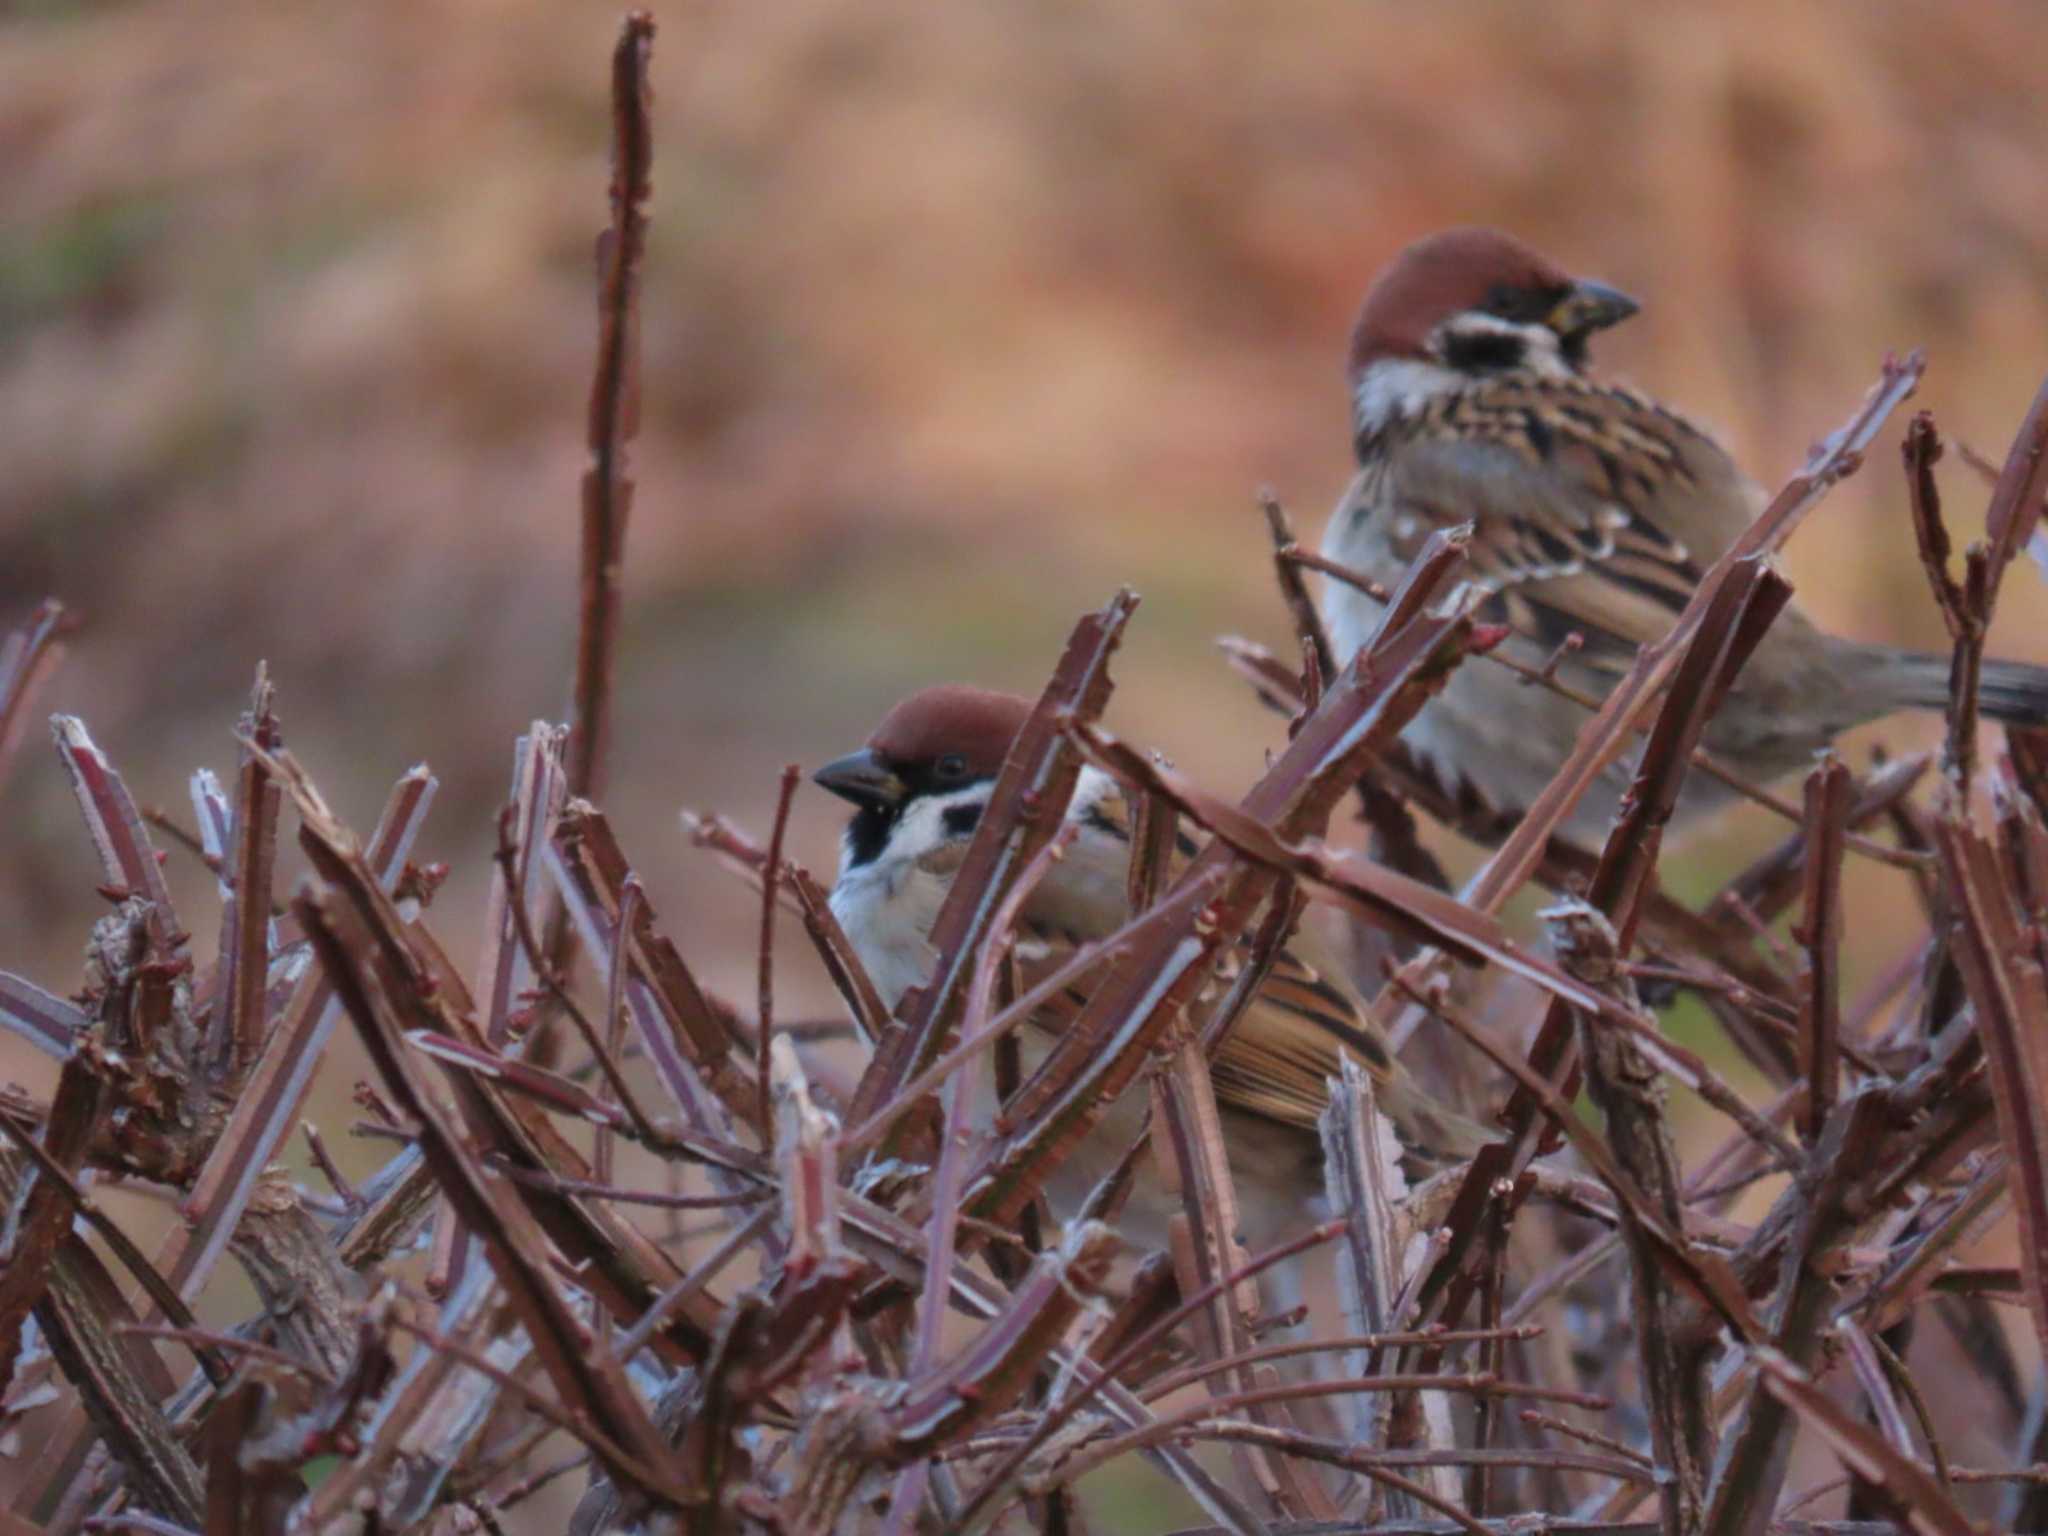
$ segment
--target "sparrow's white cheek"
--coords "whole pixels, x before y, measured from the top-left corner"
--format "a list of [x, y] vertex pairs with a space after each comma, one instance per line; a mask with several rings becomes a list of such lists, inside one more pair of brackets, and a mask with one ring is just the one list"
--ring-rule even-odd
[[1435, 397], [1458, 390], [1471, 382], [1468, 378], [1436, 362], [1407, 358], [1384, 358], [1365, 369], [1356, 379], [1353, 398], [1356, 429], [1364, 433], [1395, 420], [1416, 415]]

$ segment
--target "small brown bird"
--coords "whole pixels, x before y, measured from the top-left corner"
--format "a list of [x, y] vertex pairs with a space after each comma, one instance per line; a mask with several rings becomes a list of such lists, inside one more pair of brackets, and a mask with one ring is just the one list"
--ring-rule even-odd
[[[1765, 497], [1708, 435], [1652, 397], [1587, 376], [1589, 337], [1637, 312], [1636, 301], [1598, 282], [1577, 280], [1515, 239], [1492, 229], [1462, 227], [1424, 238], [1401, 253], [1372, 284], [1354, 329], [1349, 364], [1359, 471], [1332, 517], [1323, 544], [1324, 555], [1390, 585], [1434, 529], [1472, 522], [1471, 579], [1486, 596], [1482, 617], [1510, 626], [1512, 653], [1541, 663], [1573, 632], [1584, 639], [1557, 674], [1580, 691], [1605, 696], [1642, 645], [1666, 635], [1706, 570], [1761, 511]], [[1794, 607], [1781, 614], [1704, 735], [1705, 748], [1751, 778], [1765, 781], [1799, 769], [1842, 730], [1905, 707], [1941, 708], [1948, 693], [1948, 659], [1826, 635]], [[1407, 741], [1451, 789], [1463, 777], [1504, 811], [1524, 810], [1565, 759], [1586, 716], [1581, 708], [1496, 666], [1464, 665], [1408, 729]], [[1982, 707], [1993, 718], [2035, 724], [2048, 720], [2048, 668], [1992, 661], [1983, 668]], [[1331, 582], [1323, 606], [1338, 655], [1349, 658], [1376, 625], [1381, 606], [1353, 586]], [[1602, 838], [1632, 769], [1624, 760], [1586, 794], [1565, 829], [1584, 842]], [[1715, 780], [1692, 775], [1678, 807], [1681, 818], [1713, 808], [1733, 793]]]
[[[857, 807], [842, 837], [841, 864], [829, 903], [887, 1004], [929, 977], [935, 958], [928, 940], [937, 914], [986, 806], [1006, 754], [1033, 707], [1027, 699], [963, 686], [940, 686], [916, 693], [892, 708], [862, 748], [817, 770], [813, 780]], [[1407, 1136], [1433, 1152], [1448, 1153], [1467, 1146], [1477, 1130], [1434, 1105], [1404, 1073], [1348, 988], [1305, 957], [1300, 943], [1283, 954], [1258, 996], [1226, 1037], [1211, 1067], [1248, 1240], [1255, 1243], [1304, 1223], [1322, 1187], [1315, 1123], [1325, 1103], [1324, 1083], [1347, 1051], [1375, 1076], [1382, 1106]], [[1085, 766], [1065, 816], [1078, 829], [1070, 849], [1024, 905], [1018, 953], [1032, 967], [1055, 965], [1080, 943], [1109, 934], [1126, 922], [1132, 819], [1118, 782]], [[1056, 1209], [1072, 1210], [1136, 1134], [1146, 1095], [1134, 1090], [1113, 1108], [1102, 1129], [1062, 1171], [1050, 1191]], [[1164, 1204], [1141, 1183], [1128, 1211], [1140, 1240], [1155, 1240]], [[1043, 1060], [1065, 1015], [1051, 1010], [1025, 1032], [1026, 1072]], [[1178, 853], [1183, 864], [1196, 850], [1184, 836]]]

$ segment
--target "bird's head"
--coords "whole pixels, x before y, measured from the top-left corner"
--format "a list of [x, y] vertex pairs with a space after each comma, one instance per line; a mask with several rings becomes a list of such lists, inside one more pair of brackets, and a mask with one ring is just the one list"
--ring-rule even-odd
[[857, 864], [873, 860], [907, 812], [925, 803], [940, 802], [943, 831], [952, 836], [971, 835], [1010, 747], [1032, 710], [1031, 700], [963, 685], [941, 685], [921, 690], [892, 707], [862, 747], [815, 770], [812, 780], [857, 807], [848, 831], [848, 861]]
[[1439, 232], [1409, 245], [1378, 275], [1367, 294], [1352, 334], [1349, 368], [1362, 431], [1415, 402], [1413, 398], [1482, 379], [1519, 373], [1544, 377], [1574, 376], [1586, 366], [1590, 335], [1638, 312], [1637, 301], [1603, 283], [1576, 278], [1514, 237], [1490, 228], [1466, 227]]

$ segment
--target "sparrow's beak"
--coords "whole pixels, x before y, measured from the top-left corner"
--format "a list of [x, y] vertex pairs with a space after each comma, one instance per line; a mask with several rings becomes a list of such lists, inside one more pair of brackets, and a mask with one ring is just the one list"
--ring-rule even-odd
[[1545, 324], [1563, 338], [1581, 337], [1591, 332], [1609, 327], [1637, 313], [1641, 305], [1631, 297], [1607, 285], [1593, 281], [1581, 281], [1546, 315]]
[[826, 764], [813, 773], [813, 782], [858, 806], [888, 808], [901, 804], [907, 787], [872, 748], [864, 748]]

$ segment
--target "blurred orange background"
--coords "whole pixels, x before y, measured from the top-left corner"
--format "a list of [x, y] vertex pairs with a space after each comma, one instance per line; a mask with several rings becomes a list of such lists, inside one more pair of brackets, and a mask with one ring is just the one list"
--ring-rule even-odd
[[[644, 383], [609, 804], [655, 903], [707, 983], [752, 999], [752, 903], [678, 832], [678, 808], [717, 809], [764, 834], [780, 767], [845, 751], [897, 695], [951, 677], [1036, 691], [1074, 617], [1129, 581], [1146, 598], [1121, 659], [1111, 720], [1222, 789], [1246, 783], [1280, 732], [1217, 660], [1219, 632], [1288, 643], [1253, 493], [1270, 484], [1314, 536], [1350, 461], [1340, 362], [1351, 312], [1375, 268], [1410, 238], [1452, 221], [1496, 222], [1645, 300], [1601, 360], [1718, 428], [1760, 479], [1775, 483], [1860, 399], [1886, 349], [1928, 349], [1922, 397], [1948, 431], [1998, 458], [2048, 365], [2048, 111], [2034, 5], [1412, 6], [1342, 0], [924, 5], [707, 2], [657, 9], [655, 199], [643, 295]], [[232, 728], [259, 657], [270, 663], [288, 741], [343, 815], [365, 830], [393, 777], [424, 758], [445, 785], [419, 853], [455, 864], [436, 925], [457, 954], [471, 947], [515, 733], [567, 710], [584, 406], [595, 336], [593, 238], [604, 223], [612, 8], [537, 3], [187, 6], [41, 1], [0, 22], [0, 622], [54, 594], [85, 621], [43, 707], [81, 714], [145, 803], [186, 809], [190, 769], [233, 766]], [[1863, 473], [1824, 504], [1785, 559], [1805, 604], [1850, 634], [1942, 645], [1906, 525], [1894, 422]], [[71, 991], [98, 878], [52, 752], [32, 733], [0, 801], [0, 964]], [[1666, 864], [1679, 888], [1702, 893], [1783, 829], [1746, 809], [1712, 826]], [[1851, 990], [1919, 923], [1884, 878], [1853, 881]], [[1993, 650], [2048, 661], [2039, 575], [2013, 573]], [[836, 801], [805, 787], [790, 846], [823, 876], [835, 862]], [[1943, 472], [1958, 540], [1982, 531], [1983, 487], [1951, 457]], [[828, 995], [790, 930], [787, 1007], [822, 1012]], [[212, 932], [211, 880], [174, 857], [191, 927]], [[0, 1040], [0, 1074], [43, 1084], [43, 1064]], [[1893, 721], [1872, 733], [1896, 748], [1931, 740], [1930, 721]]]

